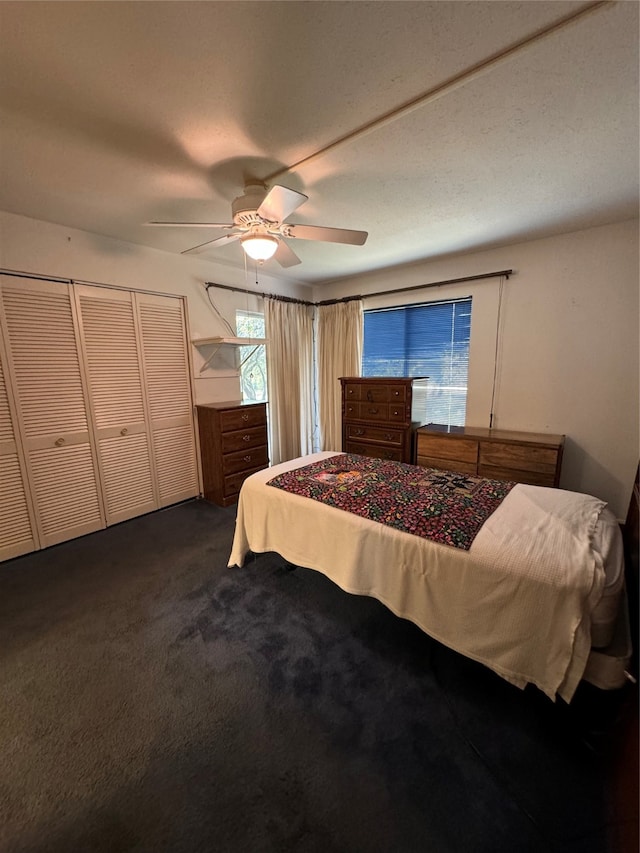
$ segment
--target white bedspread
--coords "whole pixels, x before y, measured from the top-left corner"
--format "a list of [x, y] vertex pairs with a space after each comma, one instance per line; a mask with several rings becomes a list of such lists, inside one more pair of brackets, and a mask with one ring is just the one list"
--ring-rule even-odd
[[602, 558], [592, 546], [594, 529], [605, 502], [590, 496], [554, 489], [517, 484], [480, 530], [469, 551], [438, 544], [265, 484], [278, 474], [336, 454], [323, 451], [258, 472], [246, 480], [240, 493], [235, 534], [228, 566], [242, 566], [248, 552], [276, 552], [293, 564], [321, 571], [347, 592], [374, 596], [399, 616], [408, 618], [431, 636], [455, 650], [482, 663], [521, 688], [532, 682], [554, 700], [557, 695], [569, 702], [584, 671], [590, 648], [590, 618], [605, 585]]

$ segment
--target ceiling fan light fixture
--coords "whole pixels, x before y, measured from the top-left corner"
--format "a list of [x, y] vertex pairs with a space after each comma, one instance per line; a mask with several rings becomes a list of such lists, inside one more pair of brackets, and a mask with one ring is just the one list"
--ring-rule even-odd
[[278, 239], [270, 235], [261, 234], [257, 235], [249, 235], [241, 239], [242, 248], [249, 257], [257, 261], [264, 261], [270, 259], [275, 253], [278, 247]]

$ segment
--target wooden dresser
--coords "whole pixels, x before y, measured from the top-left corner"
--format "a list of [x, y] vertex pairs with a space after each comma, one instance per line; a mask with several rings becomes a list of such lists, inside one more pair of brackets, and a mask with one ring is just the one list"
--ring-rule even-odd
[[413, 432], [416, 426], [425, 421], [419, 417], [425, 409], [427, 377], [411, 378], [373, 377], [341, 377], [340, 381], [342, 388], [342, 450], [345, 452], [409, 463], [413, 460]]
[[473, 427], [445, 427], [429, 423], [416, 431], [416, 464], [423, 466], [461, 472], [489, 478], [558, 488], [564, 441], [564, 435], [532, 433]]
[[206, 500], [225, 507], [237, 502], [240, 487], [247, 476], [268, 466], [266, 403], [232, 401], [199, 405], [196, 407], [201, 451], [204, 496]]

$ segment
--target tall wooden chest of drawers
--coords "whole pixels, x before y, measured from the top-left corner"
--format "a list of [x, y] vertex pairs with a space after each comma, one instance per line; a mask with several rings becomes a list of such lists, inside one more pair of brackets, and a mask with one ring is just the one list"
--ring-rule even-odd
[[268, 466], [266, 403], [245, 403], [237, 401], [197, 405], [197, 414], [201, 453], [204, 495], [205, 499], [225, 507], [237, 502], [241, 484], [249, 475]]
[[422, 415], [425, 409], [427, 378], [359, 377], [341, 377], [340, 381], [342, 389], [342, 451], [351, 453], [409, 463], [413, 457], [412, 437], [414, 428], [423, 422]]
[[416, 433], [416, 464], [495, 479], [558, 488], [564, 442], [564, 435], [520, 432], [496, 429], [465, 427], [452, 427], [450, 432], [444, 427], [432, 423], [418, 429]]

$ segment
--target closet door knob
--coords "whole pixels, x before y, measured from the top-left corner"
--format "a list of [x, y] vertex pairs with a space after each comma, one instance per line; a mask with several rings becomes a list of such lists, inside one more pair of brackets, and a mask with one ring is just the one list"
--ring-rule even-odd
[[124, 429], [121, 429], [120, 433], [122, 436], [126, 436], [128, 432], [127, 428], [122, 428]]
[[55, 446], [59, 447], [65, 444], [65, 440], [62, 436], [55, 441]]

